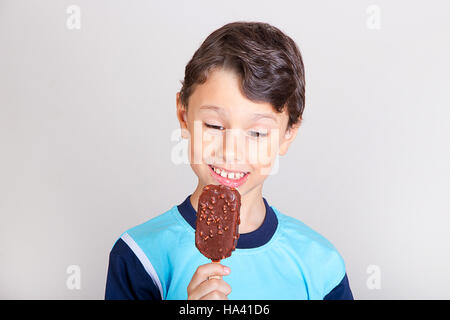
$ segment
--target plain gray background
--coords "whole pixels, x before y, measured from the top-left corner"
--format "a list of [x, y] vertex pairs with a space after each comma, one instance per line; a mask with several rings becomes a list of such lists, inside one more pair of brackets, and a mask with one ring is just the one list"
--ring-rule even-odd
[[[280, 171], [266, 181], [262, 194], [279, 210], [304, 222], [330, 240], [344, 257], [355, 299], [450, 299], [449, 169], [450, 105], [449, 91], [450, 71], [450, 7], [447, 1], [200, 1], [36, 1], [0, 0], [0, 299], [103, 299], [109, 251], [122, 232], [170, 209], [194, 190], [197, 179], [188, 165], [175, 165], [171, 160], [171, 152], [177, 142], [170, 139], [177, 127], [175, 96], [183, 79], [185, 65], [208, 34], [228, 22], [239, 20], [268, 22], [283, 30], [297, 42], [304, 58], [307, 84], [303, 126], [287, 155], [280, 158]], [[67, 285], [67, 268], [72, 265], [79, 266], [81, 288], [71, 290]], [[80, 29], [69, 29], [66, 24], [70, 15], [66, 10], [72, 4], [81, 9]], [[371, 286], [374, 275], [379, 286]]]

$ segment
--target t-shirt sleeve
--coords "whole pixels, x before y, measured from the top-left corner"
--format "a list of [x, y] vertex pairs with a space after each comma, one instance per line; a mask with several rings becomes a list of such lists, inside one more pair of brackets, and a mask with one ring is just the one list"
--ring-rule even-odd
[[122, 239], [118, 239], [110, 252], [105, 294], [105, 300], [162, 300], [161, 295], [159, 290], [146, 270], [134, 253]]
[[346, 273], [340, 283], [327, 294], [324, 298], [324, 300], [352, 300], [354, 299], [350, 288], [347, 276], [347, 274]]

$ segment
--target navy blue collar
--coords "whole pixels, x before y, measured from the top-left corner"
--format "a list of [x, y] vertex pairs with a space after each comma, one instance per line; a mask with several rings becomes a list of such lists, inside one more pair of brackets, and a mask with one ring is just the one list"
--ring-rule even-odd
[[[266, 212], [264, 220], [261, 226], [257, 229], [251, 232], [247, 233], [240, 234], [236, 248], [243, 249], [247, 249], [259, 247], [265, 244], [271, 239], [277, 228], [278, 220], [276, 215], [273, 210], [268, 204], [265, 198], [263, 197], [264, 205], [265, 203]], [[196, 212], [192, 205], [190, 201], [190, 194], [184, 202], [177, 206], [178, 210], [182, 216], [195, 231], [196, 225]]]

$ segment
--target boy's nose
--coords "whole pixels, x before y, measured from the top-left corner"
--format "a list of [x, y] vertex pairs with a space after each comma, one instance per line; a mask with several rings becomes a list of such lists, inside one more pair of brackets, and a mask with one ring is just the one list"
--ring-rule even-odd
[[241, 129], [227, 129], [224, 138], [224, 143], [223, 147], [224, 147], [223, 153], [224, 157], [223, 162], [231, 164], [245, 164], [246, 154], [246, 148], [245, 137]]

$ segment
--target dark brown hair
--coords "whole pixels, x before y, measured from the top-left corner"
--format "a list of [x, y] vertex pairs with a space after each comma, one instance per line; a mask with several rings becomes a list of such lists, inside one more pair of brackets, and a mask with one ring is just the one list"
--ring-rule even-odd
[[277, 112], [283, 112], [286, 106], [289, 116], [288, 129], [294, 124], [301, 124], [305, 101], [305, 82], [303, 61], [299, 49], [293, 40], [277, 28], [266, 23], [258, 22], [233, 22], [225, 25], [210, 34], [196, 51], [186, 66], [184, 79], [181, 83], [180, 98], [182, 104], [187, 108], [189, 98], [193, 92], [196, 84], [201, 84], [205, 82], [209, 72], [216, 68], [222, 68], [232, 70], [238, 74], [242, 80], [242, 88], [245, 95], [248, 99], [257, 102], [268, 102], [272, 104]]

